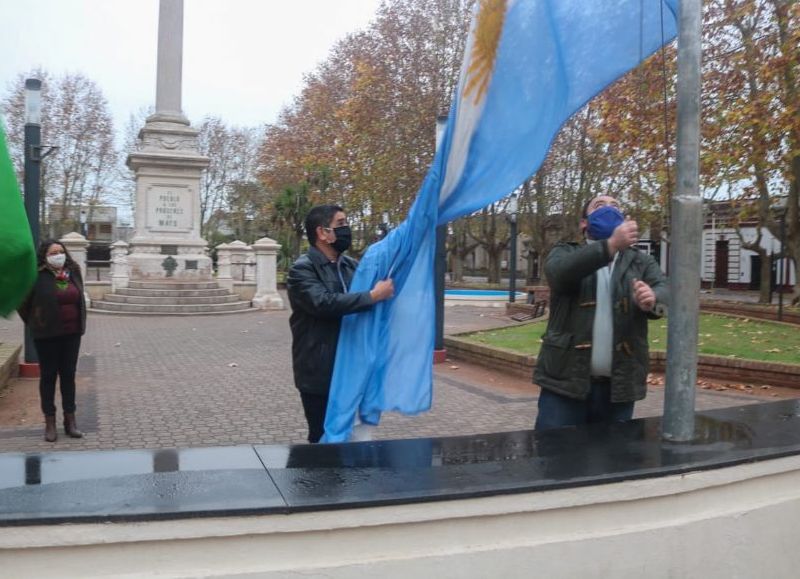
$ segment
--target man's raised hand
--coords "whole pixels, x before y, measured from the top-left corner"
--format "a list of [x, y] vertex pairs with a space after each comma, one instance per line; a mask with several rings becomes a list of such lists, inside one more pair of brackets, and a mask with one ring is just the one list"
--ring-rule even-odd
[[609, 252], [613, 255], [620, 251], [624, 250], [638, 242], [639, 238], [638, 224], [635, 220], [627, 219], [623, 223], [616, 227], [608, 241]]

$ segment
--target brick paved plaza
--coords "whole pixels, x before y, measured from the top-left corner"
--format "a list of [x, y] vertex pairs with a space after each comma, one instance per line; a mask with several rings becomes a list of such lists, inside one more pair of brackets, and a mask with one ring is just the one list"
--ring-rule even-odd
[[[147, 317], [90, 315], [78, 370], [78, 419], [87, 437], [72, 441], [61, 434], [55, 445], [42, 441], [42, 422], [37, 408], [36, 380], [15, 380], [0, 399], [0, 411], [27, 399], [27, 411], [20, 410], [18, 419], [0, 424], [0, 451], [66, 450], [173, 447], [304, 442], [306, 433], [301, 406], [292, 382], [288, 311], [197, 317]], [[468, 434], [531, 428], [535, 419], [537, 390], [531, 383], [459, 362], [437, 366], [433, 409], [418, 418], [387, 415], [375, 434], [376, 439]], [[447, 307], [447, 332], [452, 333], [513, 323], [493, 308]], [[698, 409], [772, 400], [768, 398], [702, 390], [698, 392]], [[655, 387], [645, 402], [637, 405], [637, 416], [662, 414], [662, 388]], [[7, 340], [21, 336], [20, 320], [0, 320], [0, 339]]]

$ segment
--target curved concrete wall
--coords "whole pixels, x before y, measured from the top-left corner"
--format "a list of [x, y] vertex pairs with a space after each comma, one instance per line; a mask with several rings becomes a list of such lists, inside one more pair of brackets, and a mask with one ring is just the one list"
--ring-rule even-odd
[[800, 515], [800, 456], [793, 456], [715, 470], [578, 488], [396, 506], [248, 517], [192, 519], [156, 522], [9, 527], [0, 532], [0, 574], [4, 577], [264, 577], [388, 578], [433, 577], [437, 579], [480, 577], [613, 577], [618, 578], [701, 577], [706, 578], [797, 577], [800, 561], [795, 535]]

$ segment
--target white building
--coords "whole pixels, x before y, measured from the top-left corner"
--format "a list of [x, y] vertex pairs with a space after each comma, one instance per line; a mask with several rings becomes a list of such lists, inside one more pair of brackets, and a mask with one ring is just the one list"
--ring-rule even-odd
[[[728, 201], [707, 203], [704, 224], [702, 254], [702, 281], [704, 287], [726, 288], [736, 290], [756, 290], [760, 288], [760, 278], [761, 256], [756, 252], [742, 247], [742, 239], [748, 243], [754, 242], [758, 236], [757, 222], [753, 220], [742, 220], [739, 225], [741, 240], [733, 224], [736, 209]], [[790, 289], [796, 282], [796, 272], [790, 259], [774, 259], [772, 284]], [[760, 246], [766, 250], [768, 255], [779, 254], [781, 250], [780, 240], [771, 234], [766, 228], [762, 228], [762, 235]], [[783, 277], [780, 284], [778, 282], [783, 271]]]
[[48, 208], [48, 227], [51, 236], [59, 236], [59, 229], [63, 233], [66, 225], [67, 231], [74, 230], [83, 235], [91, 242], [109, 244], [118, 239], [116, 235], [117, 223], [117, 208], [113, 206], [97, 205], [70, 206], [64, 211], [61, 204], [51, 204]]

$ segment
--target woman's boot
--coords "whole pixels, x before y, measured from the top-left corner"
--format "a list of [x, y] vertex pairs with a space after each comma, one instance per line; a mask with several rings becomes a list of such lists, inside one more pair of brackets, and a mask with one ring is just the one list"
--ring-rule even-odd
[[65, 432], [69, 437], [74, 438], [82, 438], [83, 434], [77, 427], [76, 422], [75, 413], [64, 413], [64, 428]]
[[45, 416], [45, 432], [44, 439], [48, 442], [55, 442], [57, 439], [56, 420], [56, 416]]

